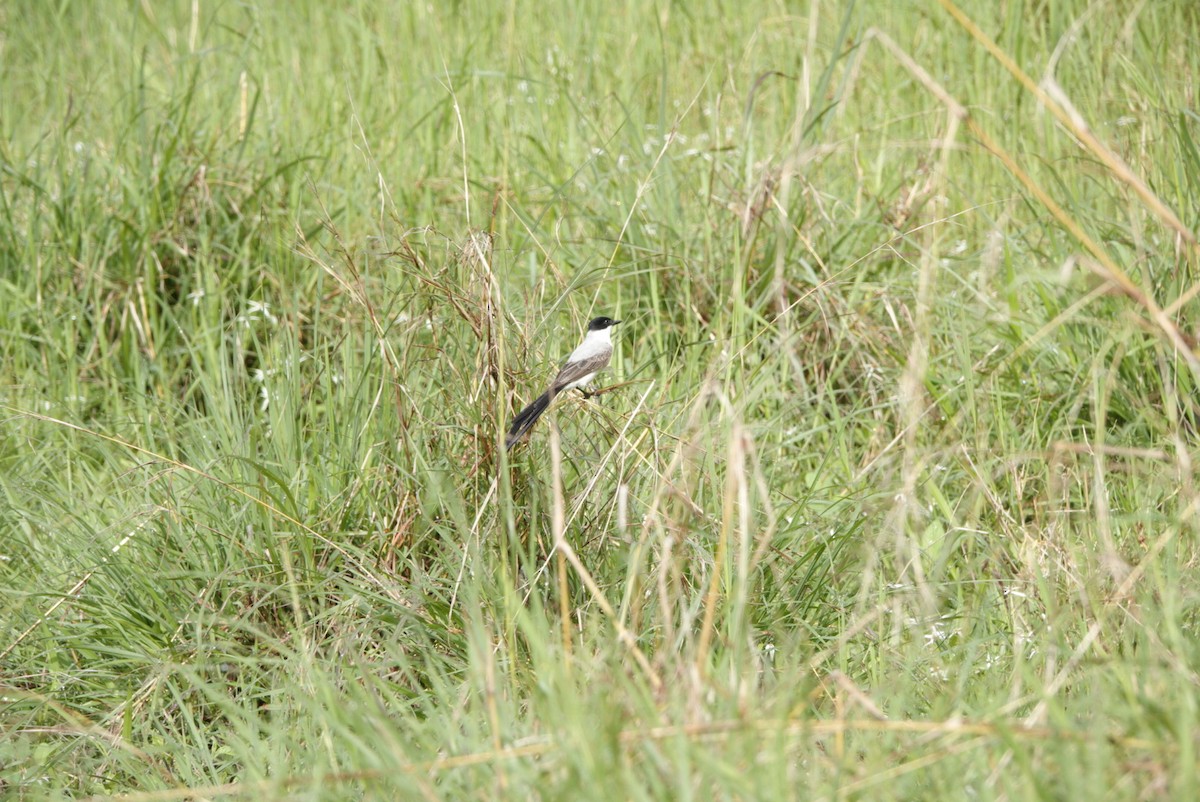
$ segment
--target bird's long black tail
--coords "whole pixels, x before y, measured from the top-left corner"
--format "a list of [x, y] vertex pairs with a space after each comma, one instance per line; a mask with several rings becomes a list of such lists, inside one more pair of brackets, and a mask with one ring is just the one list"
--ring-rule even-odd
[[544, 412], [548, 409], [551, 399], [550, 392], [548, 391], [538, 397], [517, 415], [513, 420], [506, 438], [506, 449], [510, 449], [525, 436]]

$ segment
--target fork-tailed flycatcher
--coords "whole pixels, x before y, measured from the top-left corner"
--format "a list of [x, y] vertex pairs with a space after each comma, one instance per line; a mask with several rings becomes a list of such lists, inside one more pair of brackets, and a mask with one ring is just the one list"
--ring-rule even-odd
[[583, 342], [572, 352], [547, 390], [524, 409], [513, 420], [506, 438], [506, 449], [510, 449], [525, 436], [559, 393], [574, 388], [584, 388], [595, 375], [609, 364], [613, 349], [611, 338], [611, 327], [621, 322], [605, 316], [600, 316], [591, 320]]

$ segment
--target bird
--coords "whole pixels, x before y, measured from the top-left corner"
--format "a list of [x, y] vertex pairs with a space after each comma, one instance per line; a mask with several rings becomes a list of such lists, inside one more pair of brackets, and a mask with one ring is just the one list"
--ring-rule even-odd
[[510, 426], [506, 439], [506, 450], [510, 450], [518, 442], [525, 437], [558, 394], [574, 388], [584, 389], [596, 374], [608, 366], [613, 350], [610, 329], [622, 321], [599, 315], [590, 321], [582, 343], [572, 352], [546, 391], [515, 416]]

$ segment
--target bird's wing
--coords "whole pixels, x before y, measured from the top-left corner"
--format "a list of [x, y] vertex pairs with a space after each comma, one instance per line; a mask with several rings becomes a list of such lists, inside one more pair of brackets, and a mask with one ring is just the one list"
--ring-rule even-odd
[[565, 364], [555, 378], [552, 384], [553, 391], [557, 392], [573, 382], [605, 368], [609, 363], [612, 351], [608, 349], [584, 359]]

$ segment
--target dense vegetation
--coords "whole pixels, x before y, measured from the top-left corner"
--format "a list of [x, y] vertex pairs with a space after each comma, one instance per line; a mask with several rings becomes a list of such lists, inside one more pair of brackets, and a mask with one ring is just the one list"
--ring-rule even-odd
[[[1196, 440], [1200, 11], [1193, 2], [830, 3], [531, 3], [63, 3], [0, 5], [0, 797], [16, 799], [444, 799], [1196, 799], [1198, 620]], [[592, 315], [624, 318], [599, 398], [562, 397], [525, 445], [504, 454], [505, 422], [543, 387]]]

